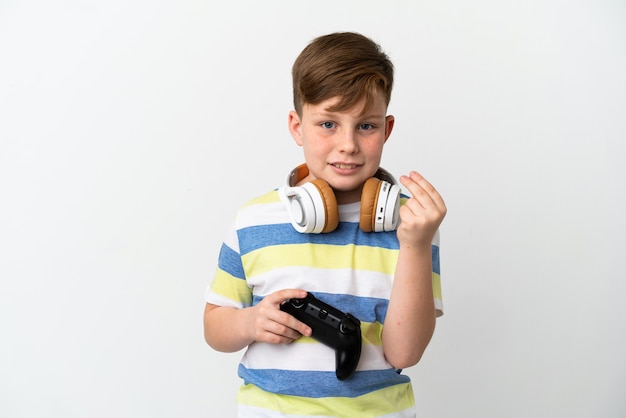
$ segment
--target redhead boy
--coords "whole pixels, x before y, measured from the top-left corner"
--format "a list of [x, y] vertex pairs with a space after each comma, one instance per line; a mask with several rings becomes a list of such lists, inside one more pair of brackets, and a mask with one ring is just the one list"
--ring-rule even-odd
[[[442, 315], [438, 229], [446, 213], [445, 203], [433, 186], [415, 170], [398, 178], [410, 195], [398, 197], [399, 221], [377, 233], [364, 219], [365, 184], [379, 175], [383, 149], [394, 127], [394, 117], [387, 114], [393, 83], [393, 64], [374, 41], [358, 33], [342, 32], [316, 37], [300, 54], [293, 65], [294, 110], [289, 113], [288, 128], [296, 144], [303, 148], [304, 162], [286, 184], [250, 201], [238, 211], [235, 221], [220, 250], [217, 272], [207, 292], [204, 320], [205, 340], [217, 351], [231, 352], [246, 349], [238, 371], [244, 382], [238, 396], [239, 417], [379, 417], [414, 417], [415, 410], [411, 381], [401, 370], [417, 364], [433, 336], [437, 316]], [[311, 291], [321, 300], [361, 319], [362, 355], [354, 375], [343, 381], [336, 379], [334, 350], [311, 338], [311, 328], [279, 308], [287, 299], [304, 297]], [[298, 223], [307, 214], [288, 197], [294, 190], [307, 184], [319, 189], [324, 203], [321, 216], [325, 219], [323, 229], [311, 231]]]

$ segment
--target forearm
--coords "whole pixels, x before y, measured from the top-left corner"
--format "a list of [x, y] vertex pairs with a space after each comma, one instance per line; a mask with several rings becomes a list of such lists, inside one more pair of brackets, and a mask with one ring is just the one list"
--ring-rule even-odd
[[395, 273], [393, 286], [382, 335], [383, 349], [387, 359], [395, 368], [405, 368], [417, 364], [430, 341], [434, 331], [436, 320], [432, 283], [432, 257], [430, 245], [421, 247], [401, 247]]
[[204, 314], [204, 334], [206, 342], [213, 348], [218, 351], [227, 352], [235, 352], [240, 350], [252, 343], [252, 339], [247, 335], [245, 327], [246, 320], [244, 318], [248, 313], [246, 309], [240, 309], [229, 307], [224, 307], [208, 304], [207, 303]]

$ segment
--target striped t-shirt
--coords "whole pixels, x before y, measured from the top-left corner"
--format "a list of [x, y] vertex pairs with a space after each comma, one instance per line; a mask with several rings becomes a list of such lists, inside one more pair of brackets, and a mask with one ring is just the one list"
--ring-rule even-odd
[[[244, 308], [257, 304], [264, 296], [286, 288], [299, 288], [311, 292], [319, 299], [355, 316], [361, 321], [362, 341], [361, 357], [356, 372], [349, 378], [340, 382], [335, 375], [335, 350], [307, 337], [303, 337], [290, 344], [253, 343], [247, 348], [239, 366], [239, 375], [244, 381], [238, 396], [238, 417], [413, 417], [415, 413], [412, 389], [409, 377], [396, 370], [386, 361], [382, 347], [382, 328], [387, 310], [399, 248], [396, 231], [363, 233], [359, 228], [359, 202], [340, 206], [339, 226], [334, 232], [323, 234], [301, 234], [291, 226], [285, 203], [279, 198], [279, 191], [275, 190], [248, 203], [238, 211], [235, 221], [220, 250], [216, 274], [207, 291], [206, 302], [217, 305]], [[432, 243], [432, 274], [435, 305], [438, 316], [442, 314], [438, 233]]]

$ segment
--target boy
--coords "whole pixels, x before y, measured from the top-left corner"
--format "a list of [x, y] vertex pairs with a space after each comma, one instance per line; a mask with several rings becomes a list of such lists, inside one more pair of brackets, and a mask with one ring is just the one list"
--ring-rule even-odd
[[[434, 332], [436, 317], [442, 314], [439, 276], [438, 229], [447, 211], [443, 200], [435, 189], [416, 171], [400, 177], [400, 182], [412, 195], [397, 198], [400, 222], [396, 205], [375, 202], [373, 214], [365, 201], [371, 199], [370, 182], [392, 184], [387, 190], [400, 189], [379, 167], [383, 148], [394, 126], [394, 117], [386, 114], [393, 83], [393, 65], [375, 42], [357, 33], [334, 33], [316, 38], [300, 53], [292, 68], [295, 110], [289, 113], [288, 126], [294, 141], [303, 148], [305, 163], [292, 171], [285, 185], [249, 202], [238, 211], [235, 222], [220, 251], [217, 273], [207, 293], [204, 318], [205, 340], [216, 350], [230, 353], [248, 347], [238, 370], [244, 382], [238, 396], [239, 417], [333, 416], [348, 417], [414, 417], [415, 409], [410, 379], [400, 371], [418, 363]], [[346, 380], [335, 377], [335, 351], [312, 338], [312, 329], [279, 308], [290, 298], [304, 298], [308, 293], [361, 320], [362, 350], [357, 370]], [[388, 215], [382, 226], [375, 219], [377, 206]], [[317, 196], [307, 203], [308, 195]]]

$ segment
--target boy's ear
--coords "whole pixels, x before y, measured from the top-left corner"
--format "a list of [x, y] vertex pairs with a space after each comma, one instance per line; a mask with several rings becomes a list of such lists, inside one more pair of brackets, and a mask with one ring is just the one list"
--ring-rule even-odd
[[297, 145], [302, 146], [301, 133], [301, 123], [300, 118], [296, 111], [294, 110], [289, 112], [288, 121], [288, 127], [291, 134]]
[[386, 142], [392, 132], [395, 121], [395, 117], [392, 115], [387, 115], [385, 121], [385, 142]]

